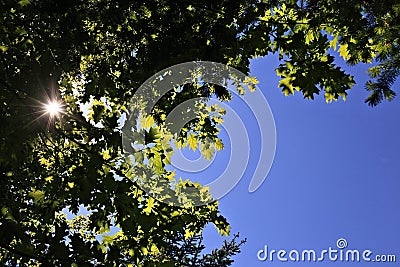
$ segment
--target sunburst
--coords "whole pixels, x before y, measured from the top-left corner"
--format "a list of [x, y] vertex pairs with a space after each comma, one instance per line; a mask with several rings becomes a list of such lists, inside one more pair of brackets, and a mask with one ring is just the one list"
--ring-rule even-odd
[[57, 101], [58, 100], [52, 100], [54, 101], [49, 101], [48, 103], [44, 105], [46, 113], [50, 115], [50, 117], [52, 117], [59, 116], [63, 111], [62, 104]]

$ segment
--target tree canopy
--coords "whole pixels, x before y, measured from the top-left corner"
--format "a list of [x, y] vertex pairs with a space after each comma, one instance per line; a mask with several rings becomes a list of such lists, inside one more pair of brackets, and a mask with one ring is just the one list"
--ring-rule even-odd
[[[130, 100], [143, 82], [162, 69], [179, 63], [197, 60], [219, 62], [249, 74], [250, 59], [275, 54], [282, 62], [275, 71], [281, 79], [278, 86], [286, 96], [298, 91], [311, 100], [321, 92], [328, 103], [345, 97], [355, 83], [353, 78], [335, 63], [335, 58], [342, 57], [348, 64], [373, 63], [369, 71], [371, 79], [365, 86], [370, 93], [366, 101], [371, 107], [395, 97], [394, 83], [400, 72], [399, 45], [400, 6], [395, 0], [375, 1], [329, 0], [325, 1], [259, 0], [220, 1], [152, 0], [148, 1], [106, 0], [39, 1], [25, 0], [18, 1], [0, 0], [0, 121], [0, 170], [0, 263], [11, 266], [226, 266], [232, 264], [231, 256], [238, 252], [240, 243], [230, 243], [211, 254], [200, 257], [201, 246], [198, 242], [205, 225], [213, 223], [221, 234], [229, 234], [229, 224], [219, 212], [217, 202], [181, 207], [166, 204], [146, 194], [136, 183], [137, 173], [132, 173], [129, 164], [122, 161], [123, 155], [120, 119], [129, 109]], [[157, 145], [146, 148], [147, 168], [170, 180], [174, 173], [165, 170], [171, 152], [162, 145], [166, 137], [159, 126], [173, 107], [187, 99], [203, 96], [229, 100], [231, 96], [225, 87], [193, 82], [163, 97], [152, 112], [147, 130], [148, 141]], [[220, 116], [214, 110], [189, 124], [177, 138], [181, 145], [209, 150], [222, 148], [217, 135]], [[64, 111], [58, 116], [47, 114], [43, 106], [51, 100], [57, 100]], [[83, 205], [89, 214], [67, 219], [65, 208], [76, 214]], [[194, 187], [203, 190], [201, 186], [183, 178], [176, 188]], [[114, 225], [117, 232], [109, 232]]]

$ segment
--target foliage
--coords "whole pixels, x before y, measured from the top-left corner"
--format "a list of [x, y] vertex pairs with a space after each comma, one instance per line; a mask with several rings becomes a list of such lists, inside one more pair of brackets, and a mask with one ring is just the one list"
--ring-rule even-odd
[[201, 252], [205, 249], [202, 236], [195, 236], [188, 239], [182, 236], [177, 236], [175, 240], [171, 243], [169, 251], [167, 251], [167, 255], [171, 255], [176, 258], [178, 262], [180, 262], [182, 266], [205, 267], [226, 266], [230, 266], [234, 261], [230, 258], [237, 253], [240, 253], [240, 246], [244, 244], [247, 240], [244, 240], [237, 242], [238, 237], [239, 239], [239, 234], [235, 234], [233, 238], [229, 241], [224, 240], [222, 247], [218, 249], [213, 249], [210, 254], [205, 254], [201, 255]]
[[282, 79], [279, 84], [285, 94], [293, 94], [295, 90], [303, 92], [304, 97], [312, 99], [323, 90], [327, 103], [342, 97], [345, 99], [347, 92], [354, 84], [353, 77], [347, 74], [336, 65], [334, 60], [338, 53], [348, 64], [353, 65], [361, 62], [366, 63], [378, 63], [369, 70], [371, 78], [375, 79], [368, 82], [366, 87], [371, 93], [366, 102], [373, 107], [384, 99], [392, 100], [396, 94], [391, 88], [399, 72], [399, 41], [398, 34], [399, 30], [400, 6], [397, 1], [367, 1], [329, 0], [327, 1], [276, 1], [277, 5], [271, 9], [267, 9], [254, 30], [253, 34], [260, 35], [268, 31], [269, 39], [268, 45], [262, 49], [256, 46], [255, 50], [260, 55], [265, 55], [267, 51], [278, 52], [280, 57], [284, 62], [277, 69], [277, 73]]
[[[374, 107], [384, 99], [392, 100], [395, 95], [392, 86], [399, 73], [399, 5], [394, 1], [363, 1], [337, 0], [318, 1], [272, 0], [207, 1], [166, 0], [134, 1], [122, 0], [22, 1], [0, 0], [0, 82], [1, 86], [0, 101], [0, 189], [0, 262], [5, 265], [98, 266], [183, 266], [171, 249], [171, 242], [178, 245], [199, 236], [207, 223], [213, 223], [222, 234], [229, 234], [229, 225], [219, 213], [217, 203], [201, 206], [174, 207], [158, 201], [139, 189], [128, 165], [122, 161], [120, 117], [127, 111], [128, 104], [137, 89], [147, 78], [164, 68], [184, 61], [207, 60], [227, 64], [249, 74], [249, 59], [276, 53], [282, 61], [276, 72], [281, 78], [279, 85], [285, 95], [294, 94], [297, 90], [310, 99], [322, 92], [328, 102], [344, 97], [355, 81], [335, 63], [334, 58], [340, 55], [348, 64], [375, 62], [369, 72], [372, 79], [365, 85], [371, 93], [366, 102]], [[164, 170], [170, 156], [161, 144], [166, 137], [158, 126], [173, 107], [187, 99], [200, 96], [215, 96], [228, 101], [230, 96], [226, 89], [208, 84], [199, 84], [195, 82], [163, 97], [151, 117], [144, 118], [149, 142], [158, 143], [145, 155], [151, 163], [146, 170], [161, 173], [168, 180], [173, 174]], [[186, 132], [179, 137], [182, 145], [189, 145], [193, 150], [200, 146], [208, 159], [214, 149], [221, 149], [223, 145], [217, 137], [220, 116], [204, 115], [189, 125]], [[65, 111], [62, 116], [49, 118], [41, 108], [48, 99], [59, 99], [63, 103]], [[63, 212], [65, 208], [76, 214], [83, 205], [90, 214], [69, 220]], [[194, 187], [194, 182], [180, 180], [179, 187]], [[117, 233], [110, 233], [110, 226], [117, 226]], [[83, 113], [81, 106], [88, 107], [88, 114]], [[229, 256], [239, 251], [235, 248]], [[212, 261], [205, 257], [203, 263]]]

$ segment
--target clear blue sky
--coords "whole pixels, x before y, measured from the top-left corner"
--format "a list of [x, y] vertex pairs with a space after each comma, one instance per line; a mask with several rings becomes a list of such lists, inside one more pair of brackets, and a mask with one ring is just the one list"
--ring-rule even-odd
[[[399, 97], [390, 103], [386, 102], [374, 108], [367, 106], [363, 100], [368, 96], [364, 88], [367, 66], [345, 67], [355, 78], [357, 85], [350, 92], [346, 102], [340, 101], [326, 105], [322, 95], [312, 101], [304, 100], [300, 93], [286, 98], [277, 87], [278, 81], [274, 69], [278, 63], [275, 58], [263, 58], [252, 61], [251, 73], [260, 81], [259, 88], [267, 98], [275, 119], [277, 134], [277, 145], [275, 159], [268, 177], [259, 189], [252, 194], [247, 191], [255, 165], [254, 155], [250, 155], [251, 162], [244, 176], [236, 187], [227, 195], [220, 200], [220, 210], [232, 225], [232, 233], [240, 232], [241, 236], [247, 238], [247, 242], [242, 248], [242, 253], [235, 257], [234, 266], [285, 266], [289, 264], [296, 266], [396, 266], [400, 260], [400, 156], [400, 119], [399, 115], [400, 103]], [[345, 238], [349, 244], [346, 249], [369, 250], [373, 252], [371, 259], [377, 254], [396, 254], [397, 263], [333, 262], [327, 260], [316, 263], [299, 262], [259, 261], [256, 253], [266, 245], [271, 249], [297, 250], [312, 249], [317, 252], [330, 247], [337, 250], [336, 241], [340, 238]], [[212, 228], [206, 228], [206, 243], [210, 249], [220, 244], [216, 231]], [[210, 168], [209, 173], [218, 172], [227, 162], [227, 154], [230, 148], [228, 144], [225, 150], [216, 157], [217, 169]], [[256, 124], [250, 122], [246, 127], [250, 135], [259, 133]], [[251, 149], [257, 154], [257, 139], [250, 138], [253, 142]], [[248, 111], [243, 109], [245, 118]]]

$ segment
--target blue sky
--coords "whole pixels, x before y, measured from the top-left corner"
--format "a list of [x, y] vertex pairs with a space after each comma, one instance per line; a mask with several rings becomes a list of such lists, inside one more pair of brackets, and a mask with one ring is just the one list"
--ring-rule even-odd
[[[297, 250], [312, 249], [317, 252], [330, 247], [337, 250], [336, 241], [340, 238], [346, 238], [348, 245], [346, 249], [369, 250], [373, 252], [371, 259], [378, 254], [394, 254], [400, 262], [400, 210], [397, 206], [400, 202], [400, 137], [399, 98], [372, 108], [365, 104], [364, 100], [368, 94], [364, 89], [367, 66], [363, 65], [352, 67], [342, 66], [355, 77], [357, 84], [350, 92], [346, 102], [341, 100], [327, 105], [321, 95], [313, 101], [305, 100], [300, 93], [286, 98], [277, 87], [278, 81], [274, 69], [278, 63], [276, 59], [271, 57], [254, 60], [251, 65], [251, 74], [260, 80], [258, 87], [265, 95], [273, 112], [277, 134], [277, 144], [274, 162], [267, 178], [259, 189], [252, 194], [247, 191], [255, 165], [259, 141], [252, 138], [250, 163], [243, 177], [235, 188], [220, 200], [220, 210], [232, 225], [232, 233], [240, 232], [242, 238], [247, 238], [247, 242], [242, 248], [242, 253], [235, 257], [234, 266], [281, 266], [285, 265], [302, 266], [396, 266], [396, 263], [332, 262], [328, 260], [316, 263], [299, 262], [259, 261], [256, 253], [266, 245], [271, 249]], [[208, 169], [210, 175], [218, 174], [223, 166], [228, 163], [227, 154], [230, 148], [229, 144], [216, 158], [216, 167]], [[249, 112], [238, 103], [235, 110], [250, 121], [245, 125], [249, 135], [258, 134], [257, 126], [251, 119]], [[210, 249], [220, 244], [216, 230], [210, 227], [205, 233], [206, 243]], [[221, 137], [226, 141], [226, 132], [222, 131]]]

